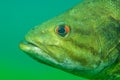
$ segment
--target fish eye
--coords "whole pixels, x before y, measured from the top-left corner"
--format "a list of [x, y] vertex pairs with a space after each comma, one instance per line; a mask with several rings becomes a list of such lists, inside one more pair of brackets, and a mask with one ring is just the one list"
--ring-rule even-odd
[[64, 37], [70, 32], [70, 30], [69, 26], [65, 25], [58, 25], [55, 30], [56, 33], [61, 36]]

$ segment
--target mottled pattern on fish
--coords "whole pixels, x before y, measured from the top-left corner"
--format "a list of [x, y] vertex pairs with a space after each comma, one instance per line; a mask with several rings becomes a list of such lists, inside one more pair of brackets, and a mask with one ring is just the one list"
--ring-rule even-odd
[[74, 74], [80, 76], [93, 80], [120, 80], [120, 0], [86, 0], [71, 9], [60, 15], [42, 24], [37, 26], [34, 28], [29, 32], [28, 33], [25, 38], [26, 39], [26, 43], [22, 43], [20, 44], [20, 48], [29, 55], [39, 61], [52, 66], [63, 70]]

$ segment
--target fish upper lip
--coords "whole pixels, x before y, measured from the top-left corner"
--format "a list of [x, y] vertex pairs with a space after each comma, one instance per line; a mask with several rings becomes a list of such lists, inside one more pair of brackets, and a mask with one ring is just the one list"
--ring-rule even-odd
[[25, 39], [22, 43], [26, 45], [34, 46], [35, 47], [39, 47], [35, 42], [26, 38]]
[[39, 43], [39, 45], [35, 42], [34, 41], [25, 39], [22, 43], [22, 44], [27, 46], [28, 48], [29, 46], [38, 48], [45, 52], [48, 52], [45, 50], [47, 50], [45, 46], [41, 43]]
[[25, 41], [25, 43], [31, 45], [35, 47], [38, 47], [36, 44], [28, 41]]

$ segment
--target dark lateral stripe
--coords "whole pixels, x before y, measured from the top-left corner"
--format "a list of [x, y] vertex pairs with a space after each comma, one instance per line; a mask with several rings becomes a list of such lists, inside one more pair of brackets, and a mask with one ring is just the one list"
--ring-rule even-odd
[[98, 53], [99, 52], [95, 50], [92, 46], [88, 46], [82, 43], [78, 43], [78, 42], [72, 39], [70, 39], [69, 42], [73, 44], [71, 45], [73, 45], [81, 49], [86, 49], [84, 50], [89, 51], [94, 55]]
[[73, 30], [73, 33], [84, 35], [89, 35], [93, 34], [93, 31], [94, 33], [92, 26], [91, 28], [86, 30], [81, 27], [79, 27], [75, 29], [71, 29]]

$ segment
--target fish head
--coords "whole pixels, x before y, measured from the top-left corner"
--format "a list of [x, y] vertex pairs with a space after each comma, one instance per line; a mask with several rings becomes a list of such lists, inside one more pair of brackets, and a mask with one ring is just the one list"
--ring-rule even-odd
[[[44, 63], [51, 66], [55, 67], [74, 74], [85, 76], [93, 76], [99, 72], [106, 67], [110, 63], [106, 60], [104, 60], [104, 57], [101, 51], [102, 51], [102, 49], [101, 42], [102, 44], [101, 35], [103, 33], [99, 34], [99, 28], [97, 32], [96, 25], [98, 29], [102, 22], [105, 22], [105, 19], [102, 17], [98, 18], [100, 17], [95, 18], [94, 16], [90, 16], [89, 10], [88, 12], [83, 10], [78, 12], [77, 9], [79, 8], [76, 8], [76, 12], [74, 9], [69, 11], [43, 23], [42, 24], [35, 27], [29, 31], [25, 37], [25, 42], [20, 43], [20, 48], [29, 55], [40, 62]], [[103, 40], [104, 42], [104, 37]]]
[[[78, 24], [77, 23], [69, 22], [73, 20], [72, 19], [70, 16], [66, 15], [66, 19], [64, 16], [59, 16], [42, 24], [35, 27], [29, 31], [25, 37], [25, 42], [23, 42], [20, 44], [20, 48], [29, 55], [40, 62], [62, 69], [66, 71], [76, 73], [76, 71], [83, 74], [84, 73], [91, 72], [95, 69], [98, 68], [101, 62], [100, 57], [97, 53], [98, 45], [97, 41], [94, 36], [95, 35], [92, 29], [93, 28], [87, 27], [86, 28], [84, 24]], [[82, 26], [80, 27], [79, 25], [80, 25]], [[96, 50], [94, 49], [95, 47], [96, 49]], [[68, 19], [69, 16], [69, 21]]]

